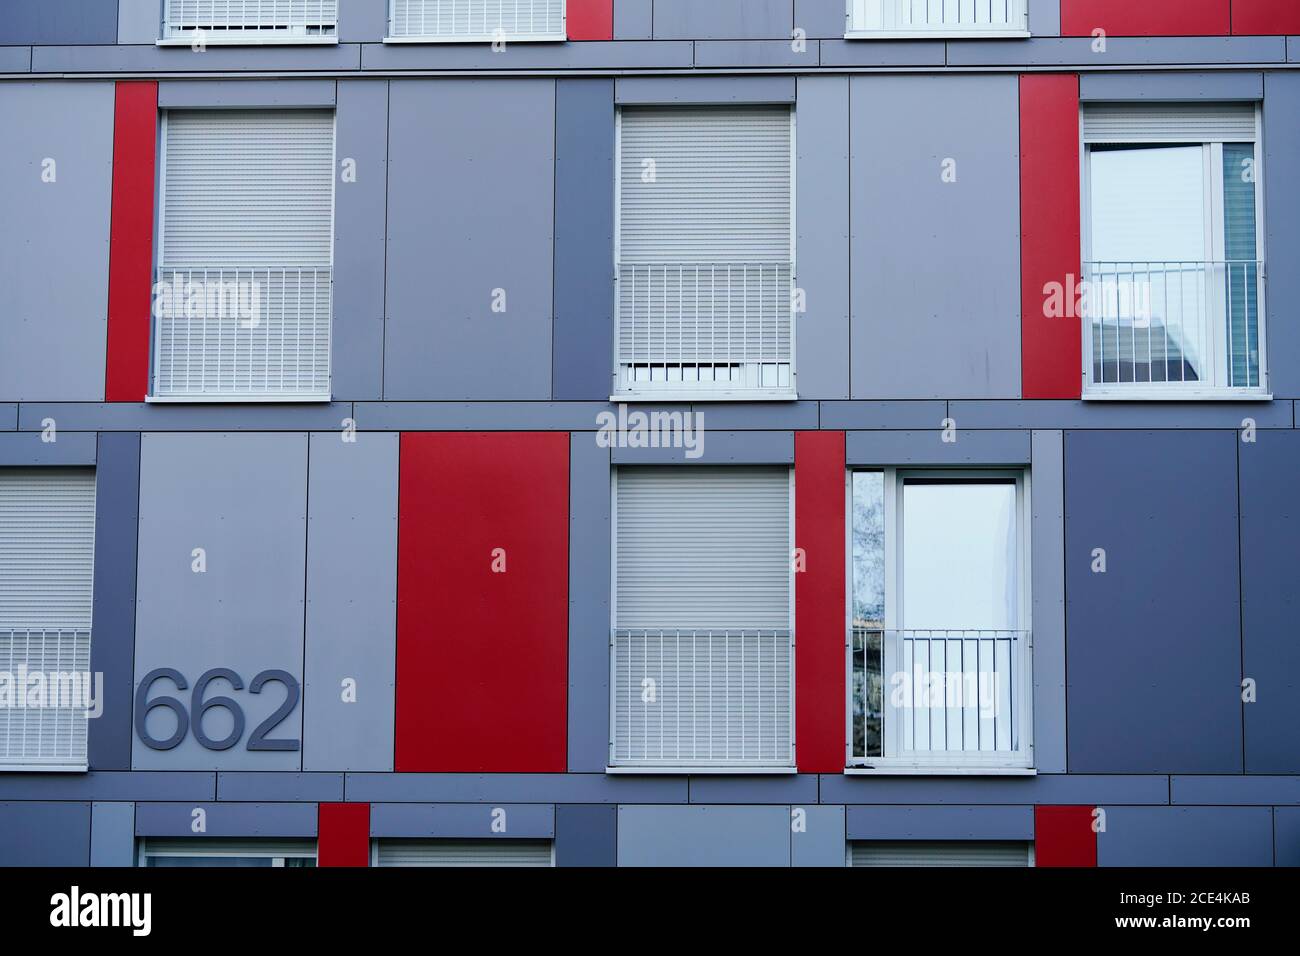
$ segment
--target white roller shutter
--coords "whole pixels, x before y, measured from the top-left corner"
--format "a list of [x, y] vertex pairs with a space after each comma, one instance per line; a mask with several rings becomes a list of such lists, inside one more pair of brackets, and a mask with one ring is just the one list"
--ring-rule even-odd
[[564, 40], [566, 31], [564, 0], [392, 0], [390, 27], [390, 36], [396, 38], [414, 38], [445, 41], [488, 41], [499, 35], [508, 40]]
[[1030, 844], [1025, 842], [961, 841], [944, 842], [920, 841], [883, 841], [879, 842], [853, 842], [850, 846], [850, 865], [856, 867], [1027, 867], [1031, 865]]
[[17, 699], [0, 706], [0, 768], [34, 768], [85, 769], [87, 752], [86, 683], [90, 676], [90, 641], [94, 547], [95, 483], [93, 471], [82, 469], [4, 469], [0, 471], [0, 670], [16, 681], [21, 673], [42, 675], [47, 696], [39, 706], [16, 707]]
[[193, 40], [197, 31], [203, 31], [205, 41], [218, 42], [229, 40], [290, 42], [335, 37], [337, 28], [337, 0], [166, 0], [164, 38]]
[[552, 846], [551, 841], [469, 840], [399, 840], [378, 840], [377, 847], [377, 863], [382, 867], [552, 867]]
[[186, 396], [329, 398], [334, 127], [333, 114], [325, 111], [170, 111], [166, 119], [162, 225], [155, 345], [155, 397]]
[[185, 858], [205, 858], [210, 857], [281, 860], [314, 860], [318, 854], [315, 840], [264, 838], [245, 839], [231, 838], [204, 838], [151, 838], [141, 841], [142, 863], [152, 857]]
[[1211, 103], [1207, 104], [1190, 103], [1153, 105], [1125, 103], [1089, 105], [1083, 109], [1083, 132], [1085, 144], [1113, 144], [1135, 142], [1173, 143], [1252, 142], [1256, 139], [1256, 120], [1254, 104]]

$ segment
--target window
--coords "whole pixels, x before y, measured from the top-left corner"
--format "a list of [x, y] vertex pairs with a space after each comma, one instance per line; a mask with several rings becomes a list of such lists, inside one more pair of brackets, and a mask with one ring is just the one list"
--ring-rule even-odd
[[332, 302], [333, 114], [325, 111], [208, 111], [172, 111], [165, 114], [160, 251], [153, 310], [155, 314], [152, 401], [330, 400], [330, 334]]
[[848, 865], [856, 867], [1033, 867], [1033, 845], [1027, 842], [1009, 841], [856, 841], [849, 844]]
[[1256, 109], [1251, 105], [1188, 105], [1154, 108], [1135, 104], [1088, 107], [1083, 112], [1085, 216], [1083, 304], [1086, 398], [1265, 396], [1267, 391], [1263, 318], [1264, 264]]
[[184, 838], [180, 839], [153, 839], [141, 840], [139, 846], [139, 865], [146, 867], [315, 867], [317, 851], [315, 842], [310, 840], [289, 840], [259, 839], [243, 840], [220, 838]]
[[949, 37], [972, 38], [1029, 37], [1027, 0], [848, 0], [848, 24], [847, 37], [868, 39]]
[[166, 0], [161, 45], [337, 43], [337, 0]]
[[372, 864], [381, 867], [432, 867], [476, 868], [491, 867], [554, 867], [553, 843], [547, 840], [447, 839], [383, 839], [372, 843]]
[[788, 468], [692, 467], [619, 468], [615, 475], [615, 591], [611, 645], [612, 767], [727, 769], [791, 768], [793, 764], [793, 645], [791, 563], [791, 473]]
[[787, 108], [758, 107], [735, 109], [623, 108], [619, 117], [619, 137], [616, 354], [614, 396], [663, 400], [794, 398], [794, 257], [792, 227], [793, 113]]
[[1029, 604], [1027, 566], [1028, 535], [1027, 478], [1022, 472], [929, 472], [889, 469], [851, 474], [852, 600], [850, 646], [851, 765], [879, 770], [1026, 769], [1032, 768]]
[[429, 42], [562, 41], [566, 39], [566, 0], [391, 0], [388, 42]]
[[94, 472], [83, 469], [0, 469], [0, 770], [87, 770], [87, 712], [99, 696], [92, 684], [90, 668], [95, 501]]

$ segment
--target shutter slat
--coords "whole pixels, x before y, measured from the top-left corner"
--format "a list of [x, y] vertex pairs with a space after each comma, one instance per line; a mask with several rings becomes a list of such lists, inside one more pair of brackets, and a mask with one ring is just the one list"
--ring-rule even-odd
[[934, 841], [882, 841], [878, 842], [852, 842], [850, 850], [850, 865], [856, 867], [1028, 867], [1030, 863], [1029, 844], [1020, 842], [968, 841], [939, 842]]
[[505, 39], [564, 39], [564, 0], [393, 0], [390, 28], [392, 37], [421, 37], [447, 40], [490, 39], [498, 29]]
[[1085, 143], [1097, 144], [1136, 142], [1190, 143], [1225, 142], [1253, 142], [1256, 137], [1255, 110], [1253, 104], [1219, 104], [1185, 103], [1158, 106], [1125, 103], [1088, 105], [1083, 110], [1083, 133]]
[[378, 844], [378, 865], [382, 867], [548, 867], [552, 865], [551, 843], [547, 841], [487, 840], [380, 840]]

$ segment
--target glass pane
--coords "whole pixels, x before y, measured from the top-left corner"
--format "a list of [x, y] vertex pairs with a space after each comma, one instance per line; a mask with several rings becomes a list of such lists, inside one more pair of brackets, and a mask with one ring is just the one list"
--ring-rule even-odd
[[853, 734], [853, 752], [857, 757], [881, 756], [882, 685], [881, 672], [881, 639], [884, 622], [884, 548], [885, 544], [884, 477], [881, 472], [861, 472], [853, 474], [852, 497], [853, 639], [852, 644]]
[[1259, 385], [1258, 287], [1255, 169], [1255, 144], [1224, 144], [1223, 151], [1225, 246], [1225, 287], [1228, 325], [1229, 385], [1236, 387], [1254, 387]]
[[148, 856], [146, 865], [150, 867], [181, 867], [185, 868], [200, 867], [226, 868], [231, 867], [272, 867], [273, 861], [270, 857], [198, 856]]

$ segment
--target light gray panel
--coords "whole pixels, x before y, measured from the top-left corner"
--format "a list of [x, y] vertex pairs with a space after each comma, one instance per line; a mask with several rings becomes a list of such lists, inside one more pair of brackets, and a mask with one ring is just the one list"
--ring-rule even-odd
[[855, 806], [847, 809], [846, 831], [849, 840], [1032, 840], [1034, 836], [1034, 808], [1030, 806], [945, 806], [931, 807], [891, 806]]
[[653, 0], [613, 0], [613, 36], [615, 40], [648, 40], [652, 38], [653, 13]]
[[777, 67], [814, 68], [819, 65], [819, 42], [811, 41], [799, 45], [798, 50], [789, 38], [782, 40], [744, 40], [700, 41], [696, 43], [696, 66], [702, 68], [733, 67]]
[[17, 429], [18, 411], [18, 405], [15, 403], [0, 403], [0, 431], [11, 431]]
[[732, 430], [816, 430], [819, 426], [819, 403], [815, 401], [793, 401], [795, 402], [697, 403], [690, 407], [698, 417], [697, 421], [709, 429]]
[[[357, 403], [356, 410], [358, 428], [369, 430], [441, 431], [519, 431], [536, 430], [597, 431], [601, 425], [597, 415], [612, 409], [604, 402], [489, 402], [467, 403], [441, 402], [392, 402], [388, 403]], [[657, 410], [684, 411], [686, 406], [656, 406]]]
[[[302, 682], [307, 475], [307, 436], [303, 434], [145, 434], [141, 441], [141, 495], [135, 665], [136, 687], [153, 668], [174, 668], [186, 678], [191, 688], [208, 668], [230, 668], [241, 676], [245, 690], [231, 692], [224, 680], [211, 685], [206, 696], [229, 695], [239, 701], [247, 720], [243, 737], [227, 751], [201, 748], [192, 729], [173, 751], [147, 748], [137, 736], [132, 747], [134, 769], [299, 770], [301, 751], [250, 751], [245, 748], [253, 731], [285, 701], [285, 687], [273, 682], [256, 695], [247, 690], [252, 679], [265, 669], [285, 670]], [[269, 733], [272, 739], [302, 740], [301, 703]], [[207, 734], [216, 741], [231, 733], [230, 714], [213, 708], [204, 721]], [[176, 728], [173, 715], [160, 708], [151, 713], [148, 726], [154, 737], [165, 738]], [[206, 549], [206, 572], [192, 571], [192, 550]], [[170, 680], [155, 683], [150, 698], [173, 693]], [[189, 710], [189, 690], [179, 693]]]
[[699, 775], [690, 777], [690, 802], [694, 804], [778, 804], [800, 806], [818, 803], [819, 775], [806, 773], [783, 773], [750, 776], [733, 774]]
[[338, 0], [338, 38], [345, 43], [352, 42], [375, 43], [380, 42], [387, 33], [389, 5], [388, 0]]
[[371, 805], [371, 837], [519, 839], [552, 838], [555, 834], [555, 807], [549, 804], [483, 805], [467, 804], [379, 804]]
[[25, 73], [30, 71], [31, 59], [31, 47], [25, 46], [2, 46], [0, 50], [0, 73]]
[[832, 401], [820, 403], [820, 426], [825, 429], [869, 430], [880, 429], [917, 429], [940, 428], [947, 415], [948, 404], [943, 401]]
[[[551, 392], [552, 275], [555, 86], [552, 80], [455, 80], [396, 82], [390, 98], [391, 137], [387, 275], [388, 283], [385, 398], [398, 400], [443, 399], [549, 399]], [[505, 312], [492, 311], [497, 289], [505, 291]]]
[[1034, 431], [1031, 437], [1032, 476], [1031, 501], [1031, 576], [1034, 689], [1034, 765], [1042, 773], [1062, 773], [1066, 772], [1066, 731], [1065, 676], [1066, 659], [1064, 553], [1064, 484], [1063, 433], [1059, 431]]
[[795, 0], [794, 13], [794, 27], [805, 30], [809, 38], [840, 39], [845, 35], [847, 24], [846, 10], [847, 6], [845, 0]]
[[[798, 867], [843, 867], [845, 863], [845, 808], [841, 806], [805, 806], [792, 808], [791, 865]], [[805, 827], [800, 831], [794, 829], [794, 814], [801, 809], [805, 818]]]
[[338, 773], [257, 772], [223, 772], [217, 775], [217, 800], [222, 801], [259, 802], [342, 802], [344, 798], [344, 774]]
[[848, 77], [801, 77], [798, 81], [796, 148], [796, 233], [797, 287], [805, 292], [807, 311], [796, 315], [797, 366], [796, 371], [799, 395], [807, 399], [847, 399], [849, 395], [850, 232], [849, 85]]
[[846, 436], [846, 458], [849, 465], [1012, 465], [1029, 464], [1031, 456], [1030, 432], [1025, 431], [956, 431], [956, 441], [949, 443], [942, 440], [943, 432], [937, 431], [888, 431], [848, 432]]
[[608, 762], [610, 705], [609, 681], [611, 606], [611, 534], [610, 452], [596, 443], [596, 435], [589, 433], [571, 434], [570, 457], [570, 501], [568, 685], [568, 769], [572, 771], [602, 772]]
[[[398, 466], [398, 433], [358, 433], [355, 442], [344, 442], [340, 434], [312, 434], [310, 444], [303, 769], [391, 771], [393, 764], [394, 704], [395, 687]], [[355, 701], [344, 701], [343, 681], [354, 681]]]
[[508, 43], [504, 52], [494, 53], [488, 44], [453, 43], [433, 44], [367, 44], [362, 47], [362, 69], [367, 70], [559, 70], [688, 69], [693, 66], [693, 44], [688, 41], [627, 41], [590, 41], [563, 43]]
[[[687, 803], [687, 778], [679, 776], [612, 775], [604, 773], [533, 774], [354, 773], [347, 776], [347, 800], [357, 802], [425, 802], [588, 803], [592, 804], [641, 803]], [[5, 779], [0, 776], [0, 796], [6, 796]]]
[[56, 421], [60, 435], [73, 431], [262, 431], [296, 431], [330, 429], [343, 430], [345, 419], [352, 416], [353, 409], [350, 403], [325, 403], [302, 405], [280, 404], [207, 404], [99, 402], [95, 403], [26, 403], [21, 406], [18, 427], [28, 431], [42, 430], [44, 418], [52, 418]]
[[59, 433], [56, 441], [44, 442], [41, 434], [26, 432], [10, 432], [0, 434], [0, 466], [94, 465], [97, 457], [96, 438], [95, 434], [77, 433]]
[[[852, 394], [856, 398], [1020, 397], [1019, 99], [1016, 76], [911, 76], [856, 77], [851, 80], [852, 196]], [[945, 181], [946, 162], [955, 162], [955, 181]]]
[[259, 108], [284, 107], [334, 107], [336, 82], [329, 80], [291, 80], [266, 81], [244, 80], [197, 80], [163, 81], [159, 83], [158, 100], [159, 108]]
[[343, 80], [338, 83], [338, 105], [336, 115], [336, 142], [332, 356], [332, 393], [344, 399], [378, 399], [382, 397], [385, 277], [385, 240], [388, 167], [388, 82]]
[[921, 40], [853, 41], [838, 39], [820, 40], [820, 59], [822, 67], [882, 67], [905, 66], [945, 66], [946, 44], [940, 41]]
[[209, 47], [198, 53], [187, 46], [158, 47], [151, 45], [111, 46], [44, 46], [33, 48], [32, 73], [180, 73], [332, 71], [359, 69], [362, 49], [360, 44], [314, 45], [291, 46]]
[[1165, 775], [1071, 774], [1039, 774], [1035, 776], [981, 778], [973, 777], [940, 777], [877, 776], [858, 774], [822, 775], [819, 794], [823, 802], [839, 804], [916, 805], [1166, 805], [1169, 801], [1169, 777]]
[[773, 104], [794, 103], [796, 91], [794, 77], [766, 76], [675, 76], [671, 77], [630, 77], [617, 79], [615, 83], [615, 101], [620, 105], [718, 104]]
[[134, 803], [96, 802], [91, 805], [90, 852], [90, 866], [95, 867], [129, 867], [135, 865]]
[[1028, 12], [1030, 33], [1034, 36], [1044, 37], [1059, 36], [1061, 31], [1061, 0], [1029, 0]]
[[215, 773], [174, 773], [164, 772], [143, 774], [126, 771], [93, 771], [83, 774], [63, 774], [37, 773], [0, 775], [0, 799], [30, 801], [96, 800], [101, 801], [175, 800], [205, 801], [215, 798]]
[[793, 28], [793, 0], [677, 0], [654, 0], [654, 34], [657, 39], [749, 39], [788, 38]]
[[160, 0], [118, 0], [118, 30], [117, 43], [122, 44], [154, 44], [161, 36], [161, 13], [162, 5]]
[[1100, 402], [1037, 400], [1033, 401], [956, 401], [949, 403], [949, 413], [962, 429], [1042, 428], [1047, 429], [1135, 429], [1209, 428], [1238, 429], [1248, 417], [1260, 428], [1291, 429], [1293, 421], [1291, 402]]
[[4, 290], [0, 326], [0, 400], [102, 400], [104, 392], [114, 99], [113, 83], [38, 82], [5, 83], [0, 101], [0, 129], [5, 129], [6, 147], [0, 151], [0, 223], [24, 225], [0, 231], [0, 289]]
[[[315, 803], [142, 803], [136, 805], [136, 836], [153, 836], [210, 838], [217, 837], [315, 837], [317, 833], [318, 808]], [[193, 830], [196, 810], [202, 810], [206, 829], [200, 834]]]
[[1093, 51], [1093, 38], [1059, 38], [1044, 37], [1020, 41], [992, 40], [973, 40], [948, 43], [948, 66], [1078, 66], [1091, 68], [1125, 65], [1188, 64], [1255, 64], [1285, 61], [1285, 37], [1109, 37], [1105, 53]]
[[756, 431], [740, 432], [712, 431], [707, 428], [696, 433], [700, 457], [687, 459], [688, 448], [648, 448], [612, 447], [611, 452], [613, 464], [716, 464], [792, 464], [794, 459], [794, 444], [793, 433], [788, 431]]
[[1080, 76], [1080, 100], [1084, 102], [1167, 102], [1256, 101], [1264, 98], [1263, 74], [1256, 72], [1199, 72], [1153, 73], [1120, 72], [1116, 73], [1085, 73]]
[[621, 805], [618, 811], [618, 866], [789, 866], [791, 858], [790, 808], [783, 806], [639, 806]]

